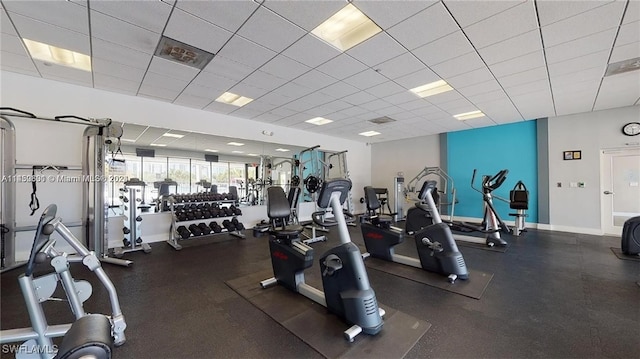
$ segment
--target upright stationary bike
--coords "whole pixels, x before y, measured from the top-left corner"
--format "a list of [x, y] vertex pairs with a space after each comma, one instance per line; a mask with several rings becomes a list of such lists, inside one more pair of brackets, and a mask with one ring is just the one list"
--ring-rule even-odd
[[269, 244], [274, 277], [260, 282], [263, 289], [277, 283], [314, 301], [340, 317], [352, 326], [344, 332], [345, 338], [351, 342], [361, 332], [371, 335], [377, 334], [382, 330], [384, 310], [378, 307], [374, 291], [370, 286], [362, 255], [357, 246], [351, 242], [342, 206], [346, 199], [351, 188], [351, 181], [347, 179], [334, 179], [323, 182], [318, 197], [317, 203], [320, 208], [331, 207], [334, 215], [333, 220], [323, 219], [324, 211], [315, 212], [312, 216], [314, 222], [321, 226], [338, 226], [340, 245], [330, 249], [321, 256], [319, 260], [324, 292], [305, 283], [304, 270], [312, 266], [314, 253], [313, 248], [302, 242], [299, 238], [303, 228], [299, 226], [287, 226], [287, 221], [290, 215], [290, 207], [283, 189], [279, 187], [268, 187], [268, 214], [271, 224]]
[[404, 241], [404, 235], [402, 229], [391, 226], [391, 216], [375, 215], [376, 210], [381, 207], [374, 188], [370, 186], [364, 188], [366, 202], [369, 214], [361, 225], [364, 240], [367, 251], [372, 257], [419, 268], [444, 275], [448, 277], [449, 282], [453, 283], [457, 278], [468, 279], [468, 272], [464, 259], [455, 242], [449, 226], [441, 221], [436, 204], [431, 194], [436, 191], [436, 181], [425, 181], [419, 193], [419, 199], [427, 204], [417, 204], [430, 213], [433, 223], [420, 229], [414, 233], [415, 241], [418, 253], [418, 259], [397, 254], [394, 247]]

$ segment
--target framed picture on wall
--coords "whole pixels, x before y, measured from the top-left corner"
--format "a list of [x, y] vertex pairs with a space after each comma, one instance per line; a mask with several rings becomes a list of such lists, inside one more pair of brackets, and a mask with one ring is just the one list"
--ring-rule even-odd
[[574, 150], [570, 151], [563, 151], [563, 159], [566, 160], [580, 160], [581, 158], [581, 151], [579, 150]]

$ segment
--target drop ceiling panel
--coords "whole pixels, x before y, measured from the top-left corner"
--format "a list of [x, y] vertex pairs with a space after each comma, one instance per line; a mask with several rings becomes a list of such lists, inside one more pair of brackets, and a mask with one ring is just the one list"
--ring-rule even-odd
[[[5, 9], [10, 13], [18, 14], [56, 26], [86, 35], [89, 35], [89, 28], [86, 7], [80, 6], [71, 2], [63, 1], [38, 1], [35, 7], [34, 3], [29, 1], [4, 1]], [[74, 19], [70, 22], [68, 19]]]
[[297, 99], [293, 101], [286, 104], [286, 108], [299, 112], [307, 110], [317, 106], [318, 104], [308, 102], [300, 99]]
[[376, 35], [353, 47], [345, 52], [349, 55], [369, 66], [374, 66], [404, 53], [406, 50], [385, 32], [381, 32]]
[[463, 74], [446, 78], [445, 81], [455, 88], [461, 88], [476, 84], [490, 80], [494, 79], [494, 77], [491, 73], [485, 66], [481, 68], [467, 72]]
[[308, 1], [310, 2], [293, 1], [267, 0], [263, 2], [263, 5], [308, 31], [312, 30], [346, 5], [344, 1]]
[[573, 72], [563, 75], [555, 76], [551, 78], [551, 85], [556, 86], [563, 87], [572, 85], [587, 81], [599, 83], [603, 76], [605, 72], [605, 68], [598, 66], [593, 68], [587, 69], [577, 72]]
[[260, 68], [260, 70], [286, 80], [292, 80], [297, 77], [311, 70], [311, 68], [287, 57], [282, 55], [278, 55], [272, 59]]
[[441, 78], [428, 68], [423, 69], [413, 73], [394, 80], [398, 84], [408, 89], [414, 88], [423, 85], [436, 81], [440, 80]]
[[403, 76], [417, 71], [421, 69], [425, 68], [425, 65], [421, 62], [413, 55], [407, 52], [399, 56], [389, 60], [376, 66], [376, 71], [377, 71], [384, 76], [390, 79], [395, 79]]
[[345, 118], [353, 118], [353, 117], [361, 115], [368, 112], [368, 110], [359, 107], [354, 105], [352, 105], [348, 108], [344, 109], [339, 112], [340, 115], [345, 116], [347, 117]]
[[[504, 99], [508, 100], [506, 93], [502, 89], [486, 92], [482, 92], [470, 95], [467, 95], [465, 89], [458, 90], [467, 98], [473, 103], [481, 103], [491, 101], [504, 100]], [[470, 91], [474, 92], [473, 89]]]
[[292, 44], [301, 37], [305, 35], [306, 32], [295, 25], [269, 10], [261, 6], [238, 31], [237, 34], [276, 52], [280, 52]]
[[579, 57], [597, 52], [601, 50], [606, 51], [610, 50], [614, 41], [616, 34], [616, 29], [611, 29], [572, 41], [551, 47], [545, 49], [547, 62], [551, 64]]
[[[387, 30], [388, 33], [410, 50], [412, 50], [459, 30], [459, 28], [442, 3], [439, 2], [425, 10], [420, 12]], [[385, 4], [384, 6], [397, 7], [397, 4], [390, 2], [369, 2], [365, 4]], [[424, 4], [424, 2], [409, 2], [412, 4]], [[389, 13], [392, 14], [396, 11], [390, 10]]]
[[84, 34], [39, 21], [17, 14], [12, 14], [11, 19], [18, 30], [20, 37], [40, 42], [85, 54], [90, 54], [90, 46], [89, 37]]
[[378, 99], [373, 101], [358, 105], [362, 108], [371, 111], [376, 111], [391, 106], [391, 104], [385, 101]]
[[555, 111], [553, 105], [551, 94], [548, 88], [547, 89], [535, 92], [530, 92], [523, 95], [515, 96], [511, 96], [512, 101], [525, 119], [532, 119], [551, 116], [555, 116]]
[[360, 91], [359, 89], [346, 83], [342, 82], [338, 82], [324, 88], [320, 91], [325, 94], [334, 98], [338, 98], [340, 99]]
[[201, 71], [195, 68], [171, 61], [154, 56], [151, 61], [148, 71], [153, 72], [177, 79], [181, 79], [190, 81]]
[[521, 56], [535, 51], [542, 50], [542, 43], [540, 37], [539, 31], [536, 29], [498, 43], [479, 49], [478, 52], [485, 62], [489, 65]]
[[[127, 66], [146, 70], [151, 60], [152, 55], [150, 54], [134, 50], [130, 48], [116, 44], [96, 38], [92, 38], [92, 57], [104, 59], [114, 63], [122, 64]], [[116, 71], [115, 67], [113, 70]]]
[[[123, 138], [124, 138], [132, 140], [137, 140], [143, 133], [149, 129], [149, 127], [148, 126], [144, 126], [132, 124], [125, 123], [124, 125], [123, 123]], [[160, 131], [155, 132], [159, 134]]]
[[[296, 101], [302, 101], [309, 104], [313, 107], [319, 106], [333, 101], [334, 99], [333, 97], [325, 95], [319, 92], [315, 92], [301, 98]], [[290, 105], [291, 104], [286, 105], [289, 107]]]
[[447, 0], [443, 2], [456, 19], [457, 21], [463, 28], [480, 21], [501, 13], [515, 6], [522, 4], [525, 0], [481, 1], [471, 1]]
[[453, 77], [455, 76], [486, 67], [482, 60], [476, 52], [471, 52], [460, 56], [445, 62], [430, 67], [437, 74], [443, 78]]
[[338, 81], [337, 80], [319, 71], [315, 70], [312, 70], [308, 72], [293, 80], [293, 83], [315, 90], [318, 90], [328, 86]]
[[595, 103], [595, 110], [598, 110], [633, 105], [640, 97], [640, 71], [633, 71], [604, 78]]
[[636, 21], [640, 20], [640, 2], [636, 1], [629, 1], [627, 7], [623, 20], [623, 24], [625, 24]]
[[485, 116], [486, 117], [477, 118], [465, 121], [464, 122], [469, 126], [473, 128], [479, 128], [496, 125], [497, 123], [494, 121], [489, 117]]
[[[316, 117], [314, 115], [306, 113], [297, 113], [296, 115], [290, 116], [279, 120], [274, 123], [280, 126], [290, 126], [292, 125], [301, 123], [314, 117]], [[316, 126], [312, 127], [312, 128], [316, 129], [322, 126]]]
[[430, 43], [420, 47], [412, 51], [419, 59], [427, 65], [430, 66], [449, 60], [470, 52], [474, 50], [467, 39], [461, 31], [457, 31]]
[[251, 119], [256, 117], [262, 114], [262, 112], [260, 111], [249, 109], [250, 108], [241, 107], [232, 112], [232, 115], [237, 116], [242, 118]]
[[539, 67], [533, 69], [502, 77], [498, 77], [498, 81], [503, 87], [507, 88], [536, 81], [540, 80], [547, 79], [548, 75], [546, 67]]
[[246, 78], [242, 82], [250, 83], [260, 88], [265, 89], [270, 91], [286, 83], [288, 81], [275, 76], [263, 71], [257, 70]]
[[144, 53], [153, 54], [160, 38], [159, 34], [136, 26], [95, 11], [91, 11], [91, 23], [92, 37], [97, 38], [127, 47]]
[[245, 0], [240, 1], [178, 1], [176, 7], [180, 9], [204, 20], [222, 27], [231, 32], [236, 32], [240, 27], [251, 15], [259, 6], [257, 2]]
[[387, 81], [387, 82], [374, 86], [365, 90], [367, 92], [379, 98], [388, 96], [407, 91], [407, 90], [391, 81]]
[[45, 63], [36, 59], [34, 62], [43, 78], [47, 78], [56, 79], [60, 81], [68, 81], [85, 86], [93, 86], [92, 77], [92, 73], [72, 68], [59, 65], [52, 65], [48, 66], [43, 64]]
[[162, 33], [168, 18], [171, 11], [171, 6], [163, 2], [157, 1], [93, 1], [89, 4], [91, 9], [108, 15], [157, 33]]
[[571, 73], [600, 66], [605, 70], [607, 65], [607, 60], [609, 56], [609, 50], [604, 50], [568, 60], [556, 63], [550, 64], [548, 66], [550, 76], [553, 77]]
[[400, 7], [395, 2], [375, 1], [365, 1], [357, 0], [352, 3], [357, 7], [383, 29], [387, 29], [410, 17], [420, 12], [424, 9], [433, 5], [437, 1], [417, 1], [407, 2], [407, 4]]
[[400, 105], [403, 109], [407, 110], [417, 115], [427, 115], [440, 112], [442, 111], [425, 100], [423, 99], [417, 99]]
[[291, 82], [289, 82], [275, 90], [274, 91], [275, 93], [292, 99], [296, 99], [301, 97], [314, 91], [307, 87]]
[[640, 42], [640, 21], [633, 22], [624, 24], [620, 27], [618, 35], [616, 39], [616, 46], [624, 45], [632, 43], [636, 43]]
[[542, 1], [537, 3], [537, 8], [541, 26], [545, 26], [585, 12], [604, 5], [611, 1]]
[[543, 79], [536, 81], [517, 85], [504, 89], [508, 96], [512, 98], [515, 96], [519, 96], [530, 93], [544, 91], [548, 91], [550, 87], [548, 79]]
[[426, 97], [424, 100], [432, 104], [437, 105], [440, 107], [442, 107], [439, 105], [444, 104], [453, 101], [458, 101], [462, 99], [463, 98], [461, 94], [457, 91], [450, 91], [442, 93], [432, 96]]
[[204, 72], [212, 73], [222, 77], [237, 81], [240, 81], [254, 71], [255, 69], [249, 66], [243, 64], [232, 59], [222, 56], [218, 55], [213, 58], [203, 71]]
[[542, 27], [542, 33], [545, 46], [550, 47], [609, 29], [614, 28], [619, 24], [621, 15], [625, 5], [623, 1], [615, 1], [561, 21]]
[[183, 93], [176, 98], [173, 103], [179, 105], [188, 107], [201, 109], [208, 105], [211, 101], [211, 99], [194, 95], [188, 94]]
[[206, 51], [216, 54], [220, 49], [231, 37], [232, 33], [225, 29], [203, 20], [195, 16], [175, 8], [170, 18], [164, 31], [164, 36], [174, 39]]
[[[533, 1], [527, 1], [467, 27], [462, 27], [465, 33], [476, 48], [482, 48], [533, 30], [537, 28], [537, 21], [534, 8]], [[482, 2], [483, 5], [487, 2]]]
[[290, 58], [310, 67], [315, 67], [327, 61], [340, 54], [338, 50], [328, 45], [322, 41], [316, 38], [312, 34], [307, 34], [291, 46], [281, 53]]
[[135, 96], [137, 92], [140, 85], [140, 81], [134, 81], [104, 74], [98, 72], [94, 72], [93, 79], [94, 77], [94, 87], [99, 89], [103, 89], [117, 92]]
[[392, 103], [401, 106], [406, 103], [409, 102], [413, 101], [419, 98], [418, 96], [411, 92], [403, 88], [401, 92], [392, 95], [384, 96], [384, 100], [390, 103]]
[[235, 85], [229, 89], [229, 92], [254, 99], [256, 99], [266, 94], [268, 90], [257, 87], [245, 82], [240, 82]]
[[438, 107], [452, 115], [452, 116], [456, 114], [469, 112], [477, 110], [476, 106], [471, 103], [467, 100], [461, 97], [460, 99], [440, 104], [436, 104]]
[[542, 51], [537, 51], [529, 54], [525, 55], [509, 60], [490, 65], [489, 68], [496, 77], [502, 77], [540, 67], [545, 66], [545, 63]]
[[499, 123], [506, 123], [524, 120], [521, 115], [508, 98], [504, 97], [499, 99], [488, 101], [479, 102], [475, 103], [476, 107], [484, 113], [489, 117], [495, 121]]
[[387, 79], [373, 70], [369, 69], [364, 71], [345, 79], [344, 82], [354, 86], [362, 90], [369, 88], [387, 81]]
[[[261, 100], [274, 105], [279, 106], [285, 105], [285, 104], [294, 100], [295, 98], [290, 96], [286, 96], [275, 92], [271, 92], [261, 97]], [[291, 111], [292, 110], [286, 109], [287, 110]]]
[[178, 92], [174, 98], [189, 84], [190, 80], [180, 79], [164, 76], [163, 74], [159, 74], [152, 72], [146, 72], [142, 85], [142, 87], [146, 88], [153, 87], [157, 87], [165, 89], [170, 89]]
[[20, 55], [10, 52], [5, 51], [1, 51], [0, 64], [2, 64], [2, 69], [5, 70], [6, 69], [10, 71], [33, 75], [39, 77], [40, 75], [37, 70], [30, 57], [24, 55]]
[[268, 103], [264, 102], [263, 102], [259, 99], [257, 99], [242, 107], [248, 109], [258, 111], [262, 113], [268, 112], [275, 108], [274, 107], [274, 106]]
[[610, 58], [609, 63], [612, 63], [633, 58], [640, 57], [640, 43], [633, 43], [625, 45], [614, 47]]
[[214, 101], [208, 105], [204, 108], [205, 110], [215, 112], [215, 113], [228, 114], [236, 110], [237, 108], [238, 107], [234, 106]]
[[574, 92], [569, 94], [565, 93], [554, 93], [554, 99], [556, 111], [558, 116], [575, 113], [586, 112], [591, 110], [593, 106], [597, 91], [597, 87], [594, 88], [585, 88], [577, 90]]
[[209, 93], [217, 98], [221, 93], [234, 86], [237, 82], [237, 81], [211, 73], [202, 71], [198, 74], [191, 83], [190, 88], [192, 85], [205, 87], [211, 89], [215, 89], [215, 91]]
[[359, 92], [357, 92], [351, 95], [344, 97], [344, 100], [349, 103], [356, 106], [372, 101], [376, 99], [376, 97], [363, 91]]
[[2, 33], [0, 42], [2, 51], [11, 53], [22, 56], [28, 56], [28, 54], [24, 47], [22, 42], [20, 38], [11, 34], [6, 33]]
[[1, 12], [0, 10], [0, 28], [2, 33], [11, 34], [9, 35], [17, 36], [15, 29], [12, 24], [10, 19], [7, 14], [3, 9]]
[[99, 58], [95, 57], [92, 62], [92, 66], [94, 73], [101, 74], [128, 80], [136, 82], [139, 84], [142, 80], [144, 76], [146, 71], [143, 69], [136, 68], [129, 66], [120, 64]]

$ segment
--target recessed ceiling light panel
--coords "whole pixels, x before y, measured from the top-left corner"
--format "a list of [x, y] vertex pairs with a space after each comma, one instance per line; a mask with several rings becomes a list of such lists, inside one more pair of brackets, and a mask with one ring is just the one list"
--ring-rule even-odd
[[322, 125], [327, 124], [333, 122], [333, 120], [328, 119], [321, 117], [317, 117], [310, 119], [305, 121], [305, 122], [316, 125]]
[[345, 51], [379, 33], [382, 29], [378, 26], [356, 7], [352, 4], [348, 4], [343, 8], [314, 29], [311, 33], [331, 45], [342, 51]]
[[91, 60], [90, 56], [80, 53], [31, 40], [23, 38], [24, 43], [27, 48], [30, 55], [34, 59], [67, 67], [78, 69], [83, 71], [92, 72]]
[[366, 131], [358, 134], [367, 137], [369, 137], [374, 136], [382, 134], [376, 131]]
[[225, 92], [215, 100], [215, 101], [232, 105], [240, 107], [245, 105], [252, 101], [253, 101], [253, 99], [232, 93], [228, 92]]
[[150, 146], [159, 147], [165, 147], [168, 145], [164, 144], [159, 144], [151, 143]]
[[236, 146], [244, 146], [244, 143], [234, 142], [230, 142], [226, 144], [229, 144], [227, 145]]
[[291, 150], [283, 148], [282, 148], [279, 148], [275, 149], [275, 151], [282, 152], [287, 152]]
[[422, 98], [435, 95], [453, 90], [453, 88], [443, 80], [437, 81], [420, 86], [411, 89], [409, 90]]
[[183, 138], [184, 136], [185, 135], [170, 133], [165, 133], [161, 136], [175, 138]]
[[452, 116], [459, 120], [466, 120], [476, 118], [483, 117], [486, 115], [477, 109], [476, 111], [473, 111], [459, 114]]
[[199, 69], [203, 69], [213, 58], [214, 54], [205, 51], [195, 47], [167, 37], [163, 36], [160, 41], [155, 53], [155, 56], [192, 67]]
[[208, 152], [219, 152], [218, 150], [212, 149], [206, 149], [203, 151]]

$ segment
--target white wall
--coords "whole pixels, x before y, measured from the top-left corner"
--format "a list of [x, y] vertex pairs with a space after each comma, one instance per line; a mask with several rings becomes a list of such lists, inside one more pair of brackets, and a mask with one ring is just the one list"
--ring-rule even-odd
[[[600, 150], [610, 148], [619, 148], [640, 146], [640, 138], [624, 136], [620, 130], [625, 123], [640, 121], [640, 105], [620, 108], [548, 118], [549, 148], [549, 205], [550, 229], [562, 230], [585, 233], [602, 234], [601, 228]], [[582, 160], [563, 161], [562, 153], [569, 150], [582, 150]], [[569, 186], [571, 182], [585, 182], [585, 188], [573, 188]], [[556, 187], [559, 181], [563, 187]]]
[[[393, 186], [394, 177], [398, 176], [399, 171], [404, 173], [405, 182], [409, 181], [422, 171], [426, 167], [440, 166], [440, 142], [439, 135], [432, 135], [373, 144], [371, 154], [371, 181], [370, 185], [381, 188], [387, 188], [390, 192], [389, 196], [391, 201], [392, 211], [394, 202]], [[405, 201], [403, 207], [405, 213], [413, 203]], [[361, 197], [354, 197], [355, 202]]]

